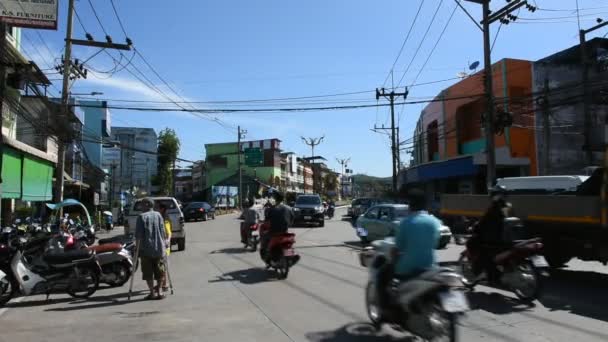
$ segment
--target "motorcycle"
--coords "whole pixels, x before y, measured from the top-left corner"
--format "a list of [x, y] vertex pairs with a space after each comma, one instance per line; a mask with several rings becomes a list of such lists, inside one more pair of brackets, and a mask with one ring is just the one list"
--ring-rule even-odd
[[[543, 249], [543, 245], [540, 238], [525, 240], [515, 240], [510, 248], [496, 254], [493, 261], [497, 271], [499, 285], [512, 292], [520, 299], [526, 301], [532, 301], [538, 298], [542, 289], [542, 276], [549, 276], [548, 271], [549, 265], [545, 259], [540, 253]], [[472, 249], [468, 242], [467, 247], [461, 254], [459, 262], [464, 278], [465, 285], [472, 290], [477, 284], [487, 282], [486, 276], [482, 273], [475, 272], [475, 265], [480, 262], [481, 254], [476, 250]]]
[[258, 224], [257, 224], [250, 225], [249, 230], [246, 246], [244, 246], [250, 248], [253, 253], [257, 250], [257, 246], [259, 243], [260, 239], [258, 227]]
[[23, 253], [27, 240], [21, 236], [11, 240], [8, 252], [10, 259], [10, 269], [3, 269], [0, 278], [0, 305], [4, 304], [19, 292], [26, 296], [38, 294], [46, 294], [48, 298], [52, 292], [63, 291], [75, 298], [87, 298], [96, 292], [98, 288], [101, 269], [93, 251], [81, 250], [57, 253], [46, 253], [43, 257], [47, 267], [43, 270], [35, 270], [27, 261]]
[[[278, 234], [271, 237], [265, 250], [261, 249], [260, 252], [262, 259], [266, 264], [267, 269], [273, 268], [277, 274], [279, 279], [286, 279], [288, 276], [290, 268], [296, 264], [299, 260], [300, 256], [293, 247], [295, 243], [295, 234], [289, 233], [282, 234]], [[262, 234], [268, 234], [270, 226], [267, 222], [261, 225]]]
[[334, 217], [335, 211], [335, 206], [330, 204], [326, 210], [326, 216], [330, 219], [332, 219]]
[[132, 253], [126, 248], [134, 249], [134, 240], [128, 244], [119, 242], [116, 238], [116, 241], [104, 241], [95, 246], [88, 246], [84, 233], [80, 232], [75, 236], [78, 242], [74, 248], [92, 251], [96, 253], [101, 269], [100, 282], [105, 283], [113, 287], [119, 287], [125, 284], [132, 275], [133, 269]]
[[382, 307], [378, 294], [378, 275], [381, 270], [394, 264], [391, 251], [395, 245], [394, 238], [388, 238], [384, 240], [375, 241], [360, 254], [361, 265], [369, 268], [369, 280], [366, 288], [365, 297], [366, 310], [371, 321], [378, 330], [384, 324], [396, 325], [403, 329], [428, 341], [456, 341], [458, 316], [469, 310], [469, 304], [464, 292], [464, 285], [459, 274], [448, 268], [438, 268], [427, 271], [403, 282], [395, 279], [389, 282], [388, 288], [382, 290], [387, 293], [389, 303], [386, 307]]

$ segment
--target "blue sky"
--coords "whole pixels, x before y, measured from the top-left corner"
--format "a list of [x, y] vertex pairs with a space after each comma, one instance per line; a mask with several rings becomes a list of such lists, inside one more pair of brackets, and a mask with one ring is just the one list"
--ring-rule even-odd
[[[421, 0], [381, 1], [346, 0], [268, 1], [229, 0], [223, 1], [133, 1], [114, 0], [129, 37], [136, 47], [168, 83], [187, 101], [218, 101], [281, 98], [368, 91], [367, 93], [321, 99], [289, 101], [290, 106], [359, 104], [375, 104], [374, 88], [382, 86], [402, 44]], [[165, 127], [175, 128], [182, 141], [181, 158], [193, 160], [204, 158], [204, 143], [234, 141], [236, 137], [234, 126], [239, 125], [248, 130], [247, 139], [280, 138], [284, 149], [308, 156], [311, 150], [301, 142], [300, 136], [313, 137], [325, 135], [325, 140], [315, 152], [328, 158], [330, 166], [339, 169], [335, 158], [351, 157], [350, 167], [357, 172], [380, 176], [389, 176], [391, 162], [388, 136], [369, 131], [375, 125], [388, 125], [388, 107], [338, 111], [312, 112], [225, 114], [215, 115], [224, 125], [188, 113], [112, 110], [113, 125], [151, 127], [159, 130]], [[493, 53], [493, 61], [506, 57], [535, 60], [578, 43], [578, 28], [574, 0], [531, 0], [541, 9], [534, 14], [522, 9], [518, 22], [501, 28]], [[453, 78], [473, 61], [482, 60], [482, 35], [467, 16], [458, 9], [428, 64], [422, 71], [417, 83]], [[397, 84], [407, 66], [412, 64], [401, 85], [412, 84], [454, 8], [453, 0], [426, 0], [402, 55], [395, 65], [394, 78]], [[105, 94], [99, 98], [150, 101], [168, 100], [144, 85], [125, 70], [110, 75], [101, 73], [75, 83], [72, 92], [100, 91]], [[23, 51], [45, 69], [60, 58], [65, 27], [65, 8], [61, 8], [59, 31], [24, 30]], [[115, 42], [124, 42], [124, 35], [112, 10], [110, 1], [91, 0], [104, 26]], [[602, 0], [579, 0], [582, 28], [594, 26], [596, 17], [608, 18], [608, 4]], [[87, 0], [79, 0], [76, 9], [87, 30], [99, 41], [105, 36]], [[398, 109], [402, 140], [411, 135], [423, 105], [411, 105]], [[134, 65], [165, 94], [172, 93], [137, 56], [127, 68], [137, 75]], [[433, 96], [455, 81], [411, 88], [410, 99]], [[102, 52], [87, 63], [91, 68], [100, 71], [112, 69], [115, 63]], [[417, 57], [412, 58], [440, 2], [441, 6]], [[94, 53], [95, 49], [76, 47], [74, 56], [85, 60]], [[475, 17], [481, 17], [480, 5], [464, 3]], [[197, 108], [219, 108], [227, 105], [203, 103], [191, 105]], [[84, 31], [75, 20], [75, 38], [84, 38]], [[505, 0], [494, 0], [493, 7], [504, 6]], [[607, 28], [589, 37], [608, 34]], [[241, 104], [247, 108], [265, 105]], [[57, 79], [59, 75], [50, 74], [48, 78]], [[493, 36], [500, 25], [494, 24]], [[169, 104], [155, 104], [162, 107], [173, 106]], [[177, 101], [177, 95], [168, 95]]]

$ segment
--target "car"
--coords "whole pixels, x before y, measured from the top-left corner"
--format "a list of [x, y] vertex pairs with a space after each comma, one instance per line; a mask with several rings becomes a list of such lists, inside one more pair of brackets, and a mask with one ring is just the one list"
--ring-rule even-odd
[[373, 198], [357, 198], [352, 201], [351, 206], [347, 210], [347, 215], [356, 220], [359, 216], [365, 213], [370, 208], [376, 205], [383, 204], [388, 204], [393, 201], [387, 199]]
[[[186, 234], [184, 222], [184, 216], [176, 199], [172, 197], [149, 197], [155, 202], [155, 210], [158, 210], [159, 203], [163, 203], [167, 208], [167, 214], [171, 221], [172, 232], [171, 237], [171, 245], [177, 244], [179, 252], [185, 250], [186, 242]], [[124, 230], [125, 235], [134, 233], [138, 216], [143, 212], [143, 206], [142, 199], [138, 199], [130, 205], [129, 209], [126, 216], [127, 219], [125, 223]]]
[[325, 209], [322, 203], [321, 197], [318, 195], [301, 195], [296, 198], [295, 204], [293, 209], [295, 215], [294, 224], [317, 223], [320, 227], [324, 227]]
[[215, 219], [215, 208], [206, 202], [191, 202], [183, 209], [185, 221], [188, 222], [193, 220], [196, 221], [200, 219], [206, 221], [209, 219]]
[[[371, 208], [357, 219], [355, 226], [356, 232], [362, 243], [366, 244], [375, 240], [380, 240], [390, 236], [395, 236], [399, 229], [401, 221], [409, 214], [409, 206], [402, 204], [382, 204]], [[452, 234], [449, 228], [442, 224], [440, 228], [440, 240], [437, 247], [439, 249], [445, 248], [452, 238]]]

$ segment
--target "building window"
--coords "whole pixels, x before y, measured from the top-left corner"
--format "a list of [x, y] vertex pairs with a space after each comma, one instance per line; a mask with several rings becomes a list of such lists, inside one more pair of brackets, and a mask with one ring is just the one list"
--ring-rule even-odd
[[428, 156], [429, 160], [439, 160], [439, 142], [438, 127], [438, 123], [436, 120], [432, 122], [427, 126], [427, 134], [428, 152]]

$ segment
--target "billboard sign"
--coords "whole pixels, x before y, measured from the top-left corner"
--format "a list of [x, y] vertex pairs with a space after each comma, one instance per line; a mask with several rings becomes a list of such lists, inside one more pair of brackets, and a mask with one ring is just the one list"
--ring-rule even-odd
[[55, 30], [57, 29], [58, 13], [58, 4], [59, 0], [0, 0], [0, 21], [12, 26]]
[[232, 208], [236, 207], [238, 195], [238, 187], [226, 186], [212, 186], [212, 202], [211, 204], [217, 208]]

